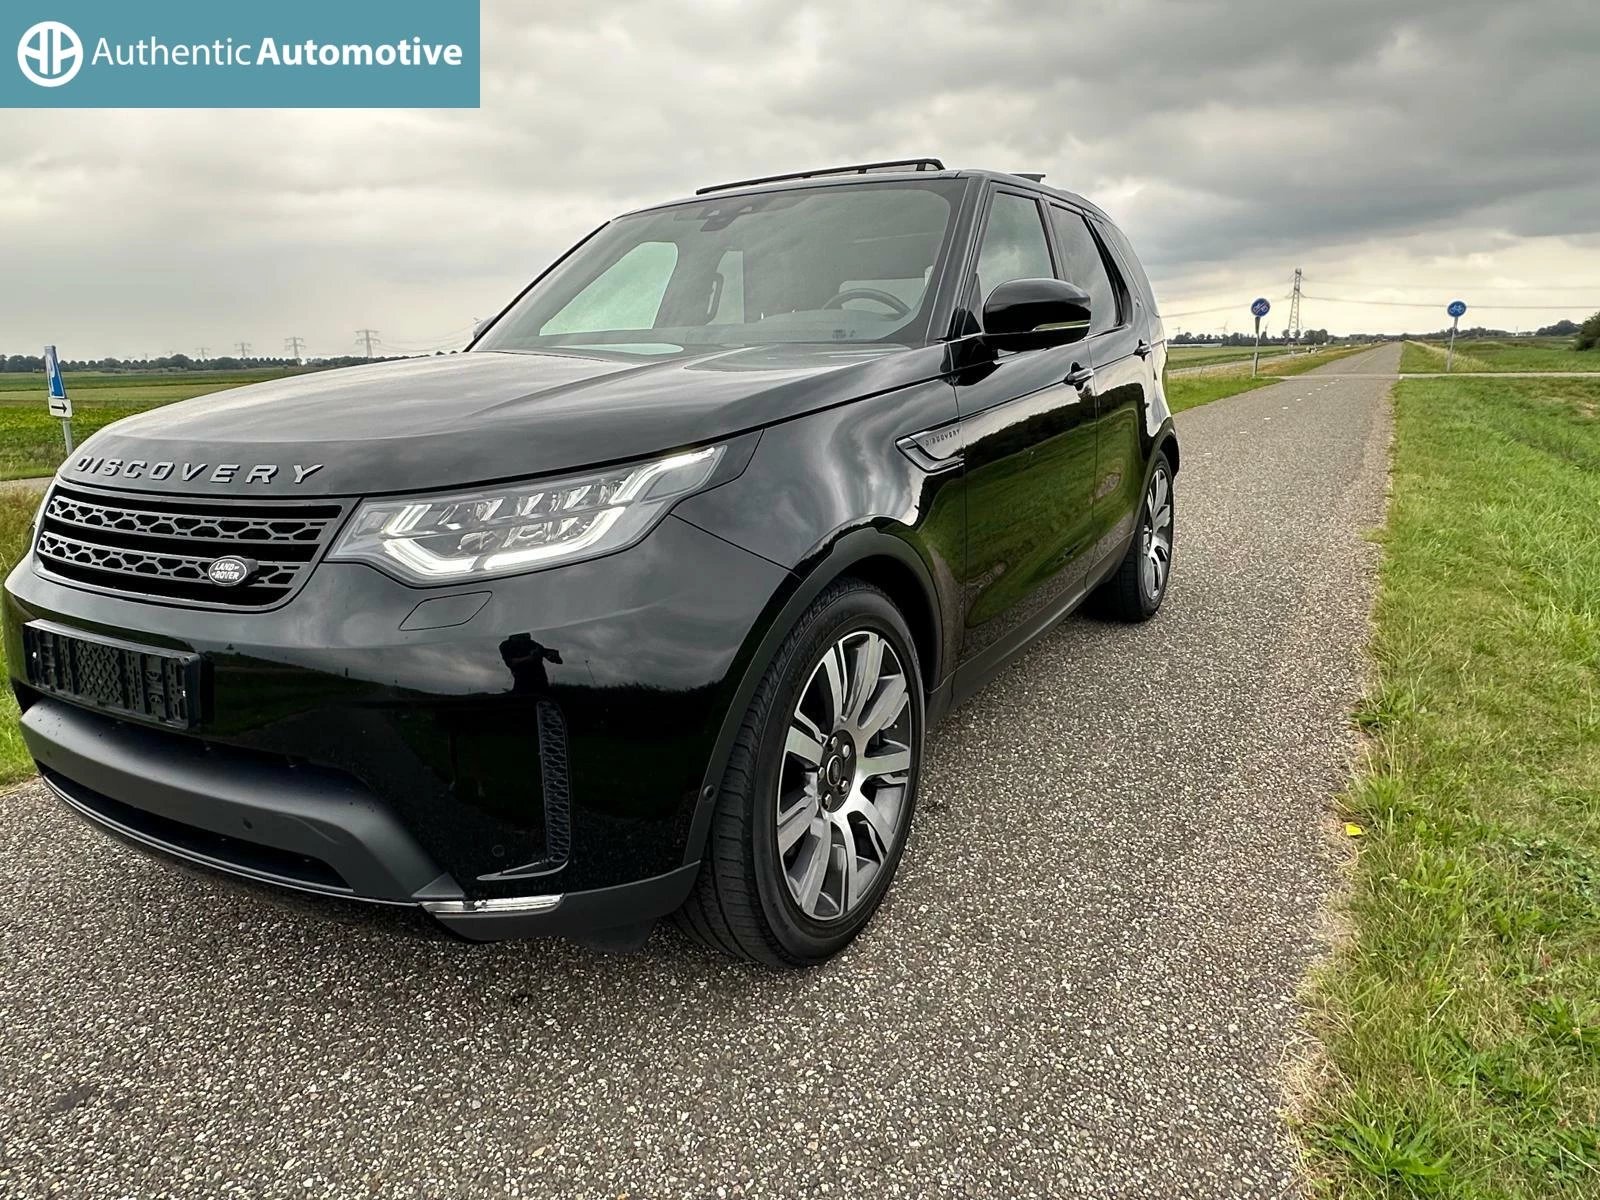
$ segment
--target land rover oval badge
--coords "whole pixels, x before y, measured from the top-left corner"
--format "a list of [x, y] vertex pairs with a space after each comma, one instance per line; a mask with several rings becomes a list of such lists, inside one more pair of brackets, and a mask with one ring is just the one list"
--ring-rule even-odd
[[218, 586], [231, 587], [245, 582], [256, 569], [256, 565], [253, 561], [236, 556], [224, 556], [213, 561], [207, 569], [207, 577]]

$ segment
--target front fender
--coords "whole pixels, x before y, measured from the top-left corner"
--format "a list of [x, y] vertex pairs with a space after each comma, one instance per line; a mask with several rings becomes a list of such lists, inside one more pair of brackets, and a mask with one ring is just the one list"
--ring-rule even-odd
[[933, 717], [959, 647], [959, 577], [965, 555], [966, 522], [964, 484], [960, 470], [926, 473], [895, 446], [899, 437], [950, 423], [956, 418], [953, 388], [938, 379], [842, 406], [765, 429], [751, 465], [736, 480], [685, 500], [673, 515], [787, 569], [788, 575], [750, 634], [745, 668], [712, 754], [687, 839], [688, 860], [699, 859], [720, 782], [737, 732], [755, 692], [785, 638], [815, 597], [840, 576], [858, 574], [885, 588], [903, 609], [918, 638]]

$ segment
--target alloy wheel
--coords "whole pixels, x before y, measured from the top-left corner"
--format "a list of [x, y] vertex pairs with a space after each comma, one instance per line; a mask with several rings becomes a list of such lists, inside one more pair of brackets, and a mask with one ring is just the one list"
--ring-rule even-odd
[[1170, 574], [1173, 539], [1173, 511], [1171, 479], [1164, 466], [1158, 466], [1153, 475], [1145, 500], [1142, 534], [1141, 584], [1148, 599], [1158, 601], [1162, 596]]
[[862, 629], [844, 634], [831, 644], [814, 667], [801, 691], [789, 722], [777, 786], [775, 831], [779, 864], [794, 902], [806, 916], [821, 923], [843, 919], [867, 898], [902, 836], [904, 812], [918, 740], [906, 669], [892, 644], [877, 631]]

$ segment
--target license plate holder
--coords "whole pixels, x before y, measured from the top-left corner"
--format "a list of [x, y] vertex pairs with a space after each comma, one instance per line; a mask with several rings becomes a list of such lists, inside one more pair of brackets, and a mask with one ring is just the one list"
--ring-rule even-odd
[[120, 717], [175, 729], [191, 729], [200, 719], [201, 660], [198, 654], [142, 645], [88, 633], [46, 621], [32, 621], [22, 627], [27, 684], [45, 694]]

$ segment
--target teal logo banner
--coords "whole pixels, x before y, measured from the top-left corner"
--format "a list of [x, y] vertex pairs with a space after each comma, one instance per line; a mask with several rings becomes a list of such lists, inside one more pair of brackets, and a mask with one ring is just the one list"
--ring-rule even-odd
[[7, 0], [0, 18], [0, 108], [476, 108], [480, 101], [479, 0], [270, 0], [265, 3], [198, 3], [193, 0]]

